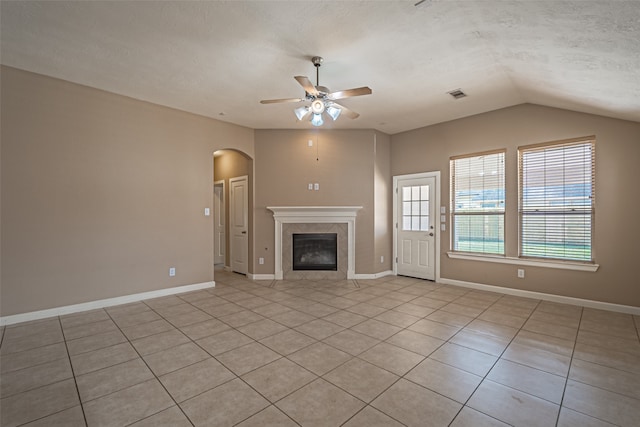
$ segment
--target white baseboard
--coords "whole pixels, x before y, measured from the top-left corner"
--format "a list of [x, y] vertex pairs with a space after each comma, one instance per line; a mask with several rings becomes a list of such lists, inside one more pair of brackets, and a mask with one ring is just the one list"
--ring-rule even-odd
[[640, 315], [640, 307], [630, 306], [577, 298], [524, 290], [515, 289], [497, 286], [457, 280], [454, 279], [440, 278], [439, 283], [447, 284], [480, 290], [494, 292], [516, 296], [537, 299], [559, 303], [581, 306], [591, 308], [611, 311], [635, 315]]
[[0, 317], [0, 326], [10, 325], [12, 324], [58, 316], [81, 312], [96, 309], [135, 302], [143, 300], [183, 293], [203, 289], [215, 287], [215, 281], [193, 284], [164, 289], [99, 300], [78, 304], [31, 312], [8, 316]]
[[273, 274], [250, 274], [250, 273], [246, 276], [251, 280], [275, 280], [275, 275]]
[[355, 274], [354, 279], [359, 279], [363, 280], [370, 279], [376, 279], [392, 275], [394, 275], [393, 271], [391, 270], [381, 272], [372, 274]]

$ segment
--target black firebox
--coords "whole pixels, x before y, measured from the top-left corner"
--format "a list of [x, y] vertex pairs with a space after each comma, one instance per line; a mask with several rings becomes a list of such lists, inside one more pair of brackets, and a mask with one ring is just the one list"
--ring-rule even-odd
[[337, 271], [337, 233], [305, 233], [303, 234], [293, 234], [293, 270], [308, 270]]

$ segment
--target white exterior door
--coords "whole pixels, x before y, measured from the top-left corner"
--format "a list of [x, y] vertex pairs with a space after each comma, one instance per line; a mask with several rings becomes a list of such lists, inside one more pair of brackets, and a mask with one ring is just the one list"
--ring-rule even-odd
[[224, 181], [214, 183], [214, 264], [225, 264], [226, 234], [225, 228], [226, 218], [224, 199]]
[[230, 179], [230, 201], [230, 255], [231, 269], [235, 272], [243, 274], [247, 274], [248, 254], [248, 177], [244, 176]]
[[397, 178], [396, 217], [396, 260], [397, 264], [396, 269], [397, 274], [407, 276], [431, 280], [435, 280], [437, 219], [436, 218], [436, 177], [430, 176], [426, 177]]

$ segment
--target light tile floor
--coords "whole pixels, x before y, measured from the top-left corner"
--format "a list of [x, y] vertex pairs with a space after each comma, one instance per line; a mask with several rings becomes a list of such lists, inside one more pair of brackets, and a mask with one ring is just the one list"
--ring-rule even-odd
[[640, 426], [640, 317], [473, 290], [402, 277], [352, 281], [305, 281], [253, 282], [240, 275], [216, 271], [216, 288], [0, 328], [1, 426], [59, 426], [368, 426]]

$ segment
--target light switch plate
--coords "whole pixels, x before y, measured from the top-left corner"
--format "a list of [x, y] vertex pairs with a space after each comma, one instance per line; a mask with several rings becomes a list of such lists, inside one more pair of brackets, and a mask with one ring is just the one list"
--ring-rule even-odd
[[446, 224], [442, 223], [441, 226], [441, 231], [446, 231]]
[[440, 213], [442, 214], [446, 214], [446, 206], [441, 206], [440, 209]]
[[205, 208], [204, 213], [205, 216], [210, 216], [210, 208]]

